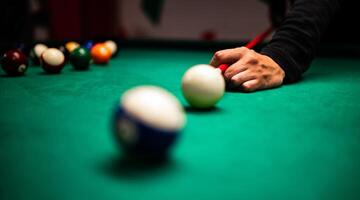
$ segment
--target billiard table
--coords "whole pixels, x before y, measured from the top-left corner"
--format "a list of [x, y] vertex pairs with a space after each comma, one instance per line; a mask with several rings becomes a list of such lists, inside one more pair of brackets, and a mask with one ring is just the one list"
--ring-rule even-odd
[[[209, 62], [213, 52], [209, 50], [141, 48], [135, 46], [121, 49], [118, 55], [105, 66], [92, 65], [89, 71], [74, 71], [68, 63], [60, 75], [47, 75], [38, 66], [30, 66], [25, 77], [7, 77], [2, 73], [0, 80], [0, 200], [21, 199], [95, 199], [217, 199], [297, 199], [302, 200], [329, 199], [360, 199], [360, 59], [350, 58], [320, 57], [314, 61], [311, 68], [300, 82], [274, 89], [250, 93], [228, 92], [214, 109], [201, 111], [190, 108], [182, 96], [180, 86], [182, 75], [192, 65]], [[122, 93], [132, 87], [146, 84], [161, 86], [176, 95], [184, 106], [187, 117], [187, 124], [167, 159], [160, 162], [134, 162], [124, 158], [112, 135], [111, 124], [114, 109]]]

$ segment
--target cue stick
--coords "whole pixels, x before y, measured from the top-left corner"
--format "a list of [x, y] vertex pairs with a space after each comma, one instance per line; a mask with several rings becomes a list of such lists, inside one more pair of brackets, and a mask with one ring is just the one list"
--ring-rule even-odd
[[[250, 49], [254, 48], [255, 46], [264, 41], [265, 38], [273, 32], [273, 27], [271, 26], [268, 28], [263, 32], [257, 36], [247, 44], [244, 46]], [[228, 64], [222, 64], [217, 67], [221, 70], [222, 73], [224, 73], [229, 66]]]

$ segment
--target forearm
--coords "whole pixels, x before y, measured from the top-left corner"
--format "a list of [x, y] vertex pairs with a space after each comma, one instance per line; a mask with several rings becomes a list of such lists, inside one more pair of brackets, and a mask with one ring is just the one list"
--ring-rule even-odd
[[292, 8], [268, 45], [263, 49], [261, 53], [268, 56], [281, 66], [285, 72], [285, 82], [289, 83], [299, 80], [301, 76], [309, 67], [314, 56], [316, 47], [320, 41], [323, 34], [330, 23], [333, 16], [340, 7], [341, 0], [295, 0]]

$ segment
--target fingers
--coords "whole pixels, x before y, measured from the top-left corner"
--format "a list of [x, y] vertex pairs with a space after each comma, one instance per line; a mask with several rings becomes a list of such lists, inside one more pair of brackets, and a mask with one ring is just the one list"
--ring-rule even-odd
[[248, 69], [246, 65], [245, 65], [240, 62], [237, 62], [232, 65], [225, 71], [223, 75], [225, 79], [226, 80], [231, 81], [232, 78], [237, 74], [247, 70]]
[[210, 63], [210, 65], [214, 66], [215, 67], [219, 66], [221, 64], [231, 64], [237, 61], [248, 51], [250, 50], [245, 47], [241, 47], [239, 48], [227, 49], [225, 50], [217, 51], [214, 55]]
[[263, 84], [260, 80], [255, 78], [252, 76], [249, 76], [241, 78], [239, 80], [233, 81], [231, 83], [231, 88], [235, 89], [239, 89], [245, 92], [252, 92], [258, 90], [263, 89]]
[[[240, 89], [246, 92], [252, 92], [258, 90], [277, 87], [281, 85], [283, 80], [285, 76], [285, 73], [281, 67], [274, 61], [269, 57], [260, 54], [256, 52], [245, 47], [240, 47], [242, 48], [229, 49], [216, 52], [213, 57], [210, 64], [215, 67], [217, 67], [221, 64], [226, 64], [230, 65], [223, 74], [225, 79], [228, 84], [229, 89]], [[217, 69], [220, 73], [221, 73], [221, 69]]]
[[248, 71], [244, 71], [239, 73], [235, 75], [230, 79], [230, 84], [231, 82], [232, 86], [238, 87], [242, 85], [244, 83], [251, 80], [256, 79], [256, 76], [247, 70]]
[[252, 92], [258, 90], [263, 89], [262, 84], [258, 79], [254, 79], [252, 80], [246, 81], [246, 82], [242, 84], [242, 89], [246, 92]]
[[224, 75], [225, 79], [230, 80], [231, 80], [232, 77], [239, 73], [248, 69], [252, 66], [257, 64], [259, 61], [258, 62], [258, 57], [255, 51], [251, 50], [248, 50], [239, 61], [232, 65], [225, 71]]

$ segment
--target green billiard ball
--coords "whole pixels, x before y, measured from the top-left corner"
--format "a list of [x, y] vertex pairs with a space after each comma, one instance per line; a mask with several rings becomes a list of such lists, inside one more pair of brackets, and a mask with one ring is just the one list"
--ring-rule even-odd
[[90, 64], [91, 60], [91, 57], [89, 52], [86, 48], [80, 47], [72, 51], [70, 55], [70, 62], [74, 68], [74, 69], [79, 70], [85, 70], [89, 69]]

